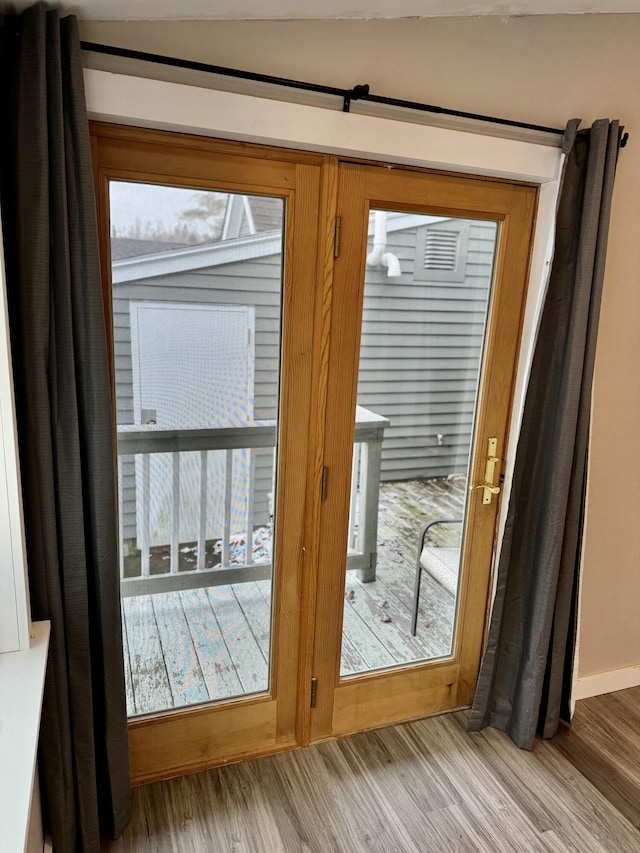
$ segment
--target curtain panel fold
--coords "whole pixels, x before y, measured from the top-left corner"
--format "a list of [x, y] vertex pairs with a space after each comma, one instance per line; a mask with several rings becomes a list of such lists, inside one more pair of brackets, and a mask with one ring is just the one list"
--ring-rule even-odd
[[34, 620], [51, 619], [51, 642], [43, 705], [39, 761], [44, 811], [56, 853], [100, 850], [100, 831], [114, 838], [125, 828], [130, 812], [127, 726], [120, 621], [117, 529], [111, 396], [99, 259], [93, 180], [77, 21], [39, 4], [18, 16], [5, 16], [0, 57], [2, 76], [0, 84], [4, 120], [0, 135], [0, 184], [32, 614]]
[[531, 750], [537, 729], [544, 738], [554, 736], [561, 718], [570, 721], [569, 705], [575, 641], [576, 609], [584, 514], [592, 383], [612, 193], [621, 132], [618, 122], [605, 119], [595, 122], [590, 130], [578, 132], [579, 120], [569, 121], [564, 140], [565, 158], [557, 213], [554, 258], [536, 343], [517, 450], [511, 496], [497, 572], [496, 591], [487, 642], [469, 722], [470, 732], [490, 725], [507, 732], [518, 746]]

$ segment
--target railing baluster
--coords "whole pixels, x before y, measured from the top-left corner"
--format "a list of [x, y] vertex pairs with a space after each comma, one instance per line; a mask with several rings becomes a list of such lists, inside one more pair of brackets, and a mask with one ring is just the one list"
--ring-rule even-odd
[[206, 566], [206, 534], [207, 512], [207, 485], [208, 463], [208, 453], [206, 450], [200, 451], [200, 490], [199, 523], [197, 549], [197, 569], [204, 570]]
[[175, 451], [172, 455], [172, 517], [170, 555], [170, 574], [177, 574], [179, 562], [179, 531], [180, 509], [180, 453]]
[[354, 443], [353, 452], [350, 502], [349, 515], [349, 524], [348, 528], [349, 534], [348, 543], [350, 548], [354, 549], [357, 547], [356, 532], [355, 528], [357, 520], [358, 482], [361, 448], [361, 443]]
[[361, 459], [359, 511], [358, 526], [358, 550], [370, 558], [370, 566], [358, 572], [358, 576], [361, 581], [366, 582], [375, 580], [375, 575], [377, 551], [377, 537], [382, 438], [381, 432], [377, 440], [364, 443], [362, 447]]
[[[257, 494], [256, 449], [261, 447], [260, 455], [270, 447], [273, 454], [272, 485], [269, 495], [269, 513], [273, 517], [277, 501], [276, 457], [277, 427], [274, 422], [257, 425], [206, 429], [162, 430], [133, 424], [118, 426], [118, 456], [134, 458], [135, 466], [136, 498], [136, 536], [141, 555], [140, 577], [123, 579], [123, 584], [140, 594], [156, 582], [150, 571], [151, 545], [151, 458], [158, 460], [154, 465], [154, 481], [162, 475], [161, 489], [167, 489], [164, 467], [160, 470], [160, 454], [170, 454], [172, 461], [172, 505], [170, 528], [170, 571], [164, 574], [165, 589], [187, 588], [189, 571], [179, 571], [180, 501], [180, 452], [200, 453], [200, 506], [197, 515], [197, 568], [201, 582], [210, 582], [202, 576], [211, 572], [206, 567], [207, 504], [209, 451], [220, 451], [225, 454], [224, 493], [219, 501], [223, 506], [222, 532], [216, 517], [216, 535], [221, 537], [222, 562], [218, 568], [231, 568], [231, 532], [246, 535], [246, 551], [247, 581], [264, 567], [255, 565], [252, 551], [254, 527], [264, 515], [264, 491]], [[381, 444], [388, 419], [359, 407], [356, 416], [350, 516], [348, 567], [361, 569], [364, 555], [369, 558], [360, 579], [374, 580], [375, 572]], [[232, 517], [233, 487], [233, 452], [237, 449], [248, 454], [249, 474], [249, 492], [246, 503], [246, 519], [238, 507]], [[119, 471], [119, 510], [123, 520], [126, 501], [123, 483], [129, 475], [123, 468], [122, 478]], [[124, 539], [125, 533], [123, 525], [120, 533], [121, 557], [119, 574], [123, 575]], [[273, 528], [270, 541], [264, 547], [273, 554]], [[218, 571], [211, 583], [225, 583]], [[156, 519], [164, 529], [164, 518]], [[159, 544], [164, 552], [167, 540]], [[161, 491], [162, 503], [167, 491]], [[358, 534], [353, 533], [357, 523]]]
[[142, 456], [142, 506], [141, 555], [141, 575], [147, 578], [150, 574], [150, 454], [145, 453], [140, 455]]
[[253, 561], [253, 529], [254, 523], [255, 501], [254, 497], [255, 483], [254, 458], [251, 448], [246, 449], [248, 470], [247, 487], [246, 534], [246, 546], [245, 561], [246, 565], [250, 565]]
[[230, 561], [231, 512], [232, 494], [233, 458], [233, 449], [227, 449], [225, 455], [225, 486], [224, 509], [223, 531], [222, 554], [222, 567], [228, 566]]

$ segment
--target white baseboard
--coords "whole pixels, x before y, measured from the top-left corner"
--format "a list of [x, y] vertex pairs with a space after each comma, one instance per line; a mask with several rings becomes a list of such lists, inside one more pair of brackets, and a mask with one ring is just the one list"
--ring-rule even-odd
[[578, 679], [574, 689], [572, 700], [579, 700], [640, 685], [640, 665], [621, 669], [609, 671]]

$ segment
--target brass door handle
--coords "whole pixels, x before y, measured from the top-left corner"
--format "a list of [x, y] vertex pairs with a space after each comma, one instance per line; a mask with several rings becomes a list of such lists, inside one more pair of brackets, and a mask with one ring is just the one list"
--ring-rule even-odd
[[470, 491], [480, 488], [484, 490], [482, 502], [485, 505], [491, 504], [492, 496], [499, 494], [501, 490], [500, 486], [495, 485], [496, 471], [496, 467], [500, 465], [501, 459], [496, 456], [497, 448], [497, 438], [493, 437], [488, 439], [488, 449], [485, 470], [484, 482], [480, 484], [470, 486]]
[[[494, 486], [485, 482], [483, 483], [469, 486], [469, 490], [471, 491], [482, 488], [487, 492], [492, 495], [496, 495], [500, 493], [501, 489], [499, 486]], [[489, 501], [485, 501], [490, 503], [490, 498]]]

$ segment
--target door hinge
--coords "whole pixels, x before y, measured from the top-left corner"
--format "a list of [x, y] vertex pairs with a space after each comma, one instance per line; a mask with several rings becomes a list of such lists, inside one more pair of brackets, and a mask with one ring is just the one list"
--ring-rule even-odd
[[321, 502], [326, 501], [327, 491], [328, 469], [325, 465], [322, 470], [321, 484], [320, 497]]
[[335, 217], [334, 236], [334, 258], [338, 258], [340, 254], [341, 225], [341, 217]]
[[315, 709], [317, 700], [317, 678], [312, 676], [311, 683], [310, 707]]

